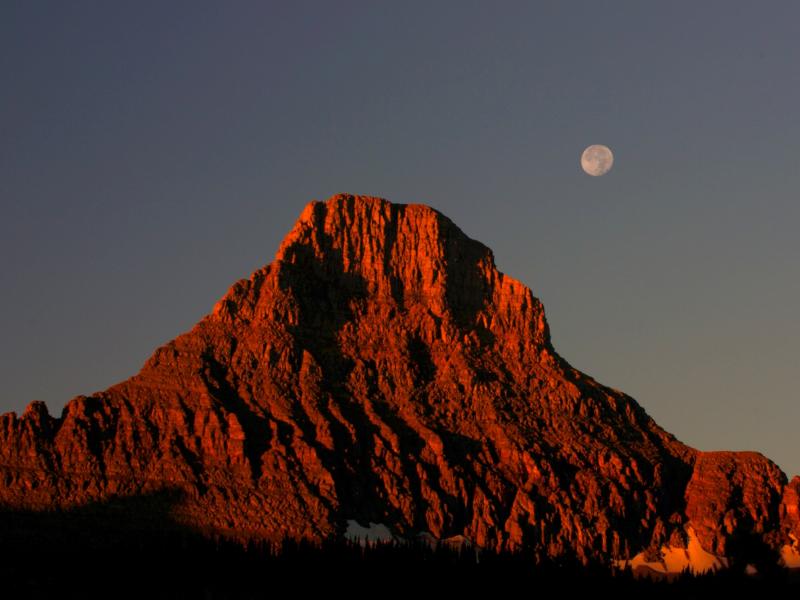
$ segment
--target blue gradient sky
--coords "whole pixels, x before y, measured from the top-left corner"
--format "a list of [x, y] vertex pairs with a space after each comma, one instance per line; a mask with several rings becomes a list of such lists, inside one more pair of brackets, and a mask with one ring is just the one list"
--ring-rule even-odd
[[[800, 151], [800, 4], [793, 2], [367, 2], [5, 2], [0, 12], [0, 410], [20, 410], [32, 399], [45, 399], [55, 415], [73, 395], [98, 391], [136, 372], [154, 348], [191, 327], [236, 280], [269, 261], [306, 202], [343, 192], [379, 195], [394, 201], [429, 203], [494, 250], [499, 268], [528, 284], [545, 304], [556, 347], [574, 366], [635, 397], [660, 424], [698, 449], [754, 449], [769, 455], [790, 474], [800, 473], [797, 425], [800, 420], [800, 262], [798, 182]], [[605, 143], [616, 152], [615, 170], [600, 179], [583, 175], [577, 162], [584, 146]]]

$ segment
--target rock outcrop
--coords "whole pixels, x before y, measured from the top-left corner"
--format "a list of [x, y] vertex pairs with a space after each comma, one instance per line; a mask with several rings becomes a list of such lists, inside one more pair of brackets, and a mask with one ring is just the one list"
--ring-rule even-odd
[[496, 270], [491, 250], [464, 235], [450, 220], [427, 206], [394, 204], [378, 198], [341, 195], [308, 205], [271, 263], [236, 284], [192, 330], [156, 350], [137, 375], [100, 393], [71, 400], [57, 419], [40, 403], [32, 403], [20, 418], [12, 413], [0, 416], [0, 502], [8, 509], [66, 509], [109, 499], [173, 490], [180, 493], [171, 515], [179, 525], [238, 539], [318, 538], [344, 534], [349, 522], [381, 524], [400, 536], [427, 532], [437, 538], [462, 536], [481, 547], [530, 550], [541, 556], [575, 556], [584, 561], [622, 559], [666, 546], [687, 547], [690, 526], [704, 552], [725, 556], [743, 534], [752, 535], [777, 552], [798, 535], [798, 479], [788, 486], [783, 472], [756, 453], [703, 453], [686, 446], [659, 427], [633, 399], [572, 368], [552, 347], [543, 307], [526, 286]]

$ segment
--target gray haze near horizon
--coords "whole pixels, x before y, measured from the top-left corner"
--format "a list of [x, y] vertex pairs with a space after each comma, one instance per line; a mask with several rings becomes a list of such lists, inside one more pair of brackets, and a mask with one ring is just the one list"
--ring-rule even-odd
[[[545, 304], [555, 346], [575, 367], [635, 397], [664, 428], [699, 449], [753, 449], [768, 455], [790, 475], [800, 473], [798, 445], [800, 354], [800, 261], [798, 183], [800, 148], [800, 46], [797, 42], [800, 5], [795, 2], [295, 2], [5, 2], [0, 5], [0, 410], [21, 410], [31, 399], [44, 399], [55, 415], [72, 396], [98, 391], [135, 373], [154, 349], [198, 322], [233, 282], [269, 262], [306, 202], [346, 191], [432, 205], [494, 251], [499, 269], [526, 283]], [[593, 143], [609, 145], [615, 153], [615, 168], [605, 177], [589, 178], [578, 166], [582, 149]]]

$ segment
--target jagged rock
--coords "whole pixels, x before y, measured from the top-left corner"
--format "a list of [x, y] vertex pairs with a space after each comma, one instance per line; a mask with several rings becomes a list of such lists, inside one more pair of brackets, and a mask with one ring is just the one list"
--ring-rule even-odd
[[696, 460], [692, 477], [686, 491], [686, 512], [704, 548], [719, 556], [728, 554], [727, 541], [732, 536], [752, 533], [762, 535], [777, 531], [779, 527], [779, 507], [786, 477], [776, 465], [758, 453], [746, 452], [708, 452], [699, 454]]
[[192, 330], [156, 350], [137, 375], [100, 393], [70, 400], [59, 419], [51, 417], [42, 403], [33, 403], [19, 419], [14, 413], [0, 416], [0, 501], [7, 508], [36, 510], [73, 507], [114, 497], [137, 496], [169, 489], [181, 492], [171, 514], [178, 524], [239, 539], [315, 538], [345, 534], [348, 521], [379, 524], [406, 538], [426, 531], [438, 538], [461, 536], [484, 548], [527, 548], [543, 556], [571, 555], [586, 561], [630, 557], [644, 549], [686, 543], [685, 528], [692, 525], [705, 552], [725, 553], [728, 537], [747, 529], [778, 548], [790, 531], [797, 533], [797, 478], [781, 500], [786, 478], [773, 463], [754, 453], [700, 453], [661, 429], [633, 399], [573, 369], [553, 350], [543, 307], [526, 286], [496, 270], [491, 250], [464, 235], [450, 220], [427, 206], [393, 204], [378, 198], [341, 195], [308, 205], [271, 263], [236, 284]]

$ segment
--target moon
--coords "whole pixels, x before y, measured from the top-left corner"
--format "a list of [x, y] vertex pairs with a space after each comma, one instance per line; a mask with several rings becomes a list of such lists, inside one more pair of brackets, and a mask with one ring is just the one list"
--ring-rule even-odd
[[595, 176], [601, 176], [609, 172], [613, 166], [614, 158], [612, 151], [606, 145], [595, 144], [587, 147], [583, 152], [581, 156], [581, 167], [588, 175]]

